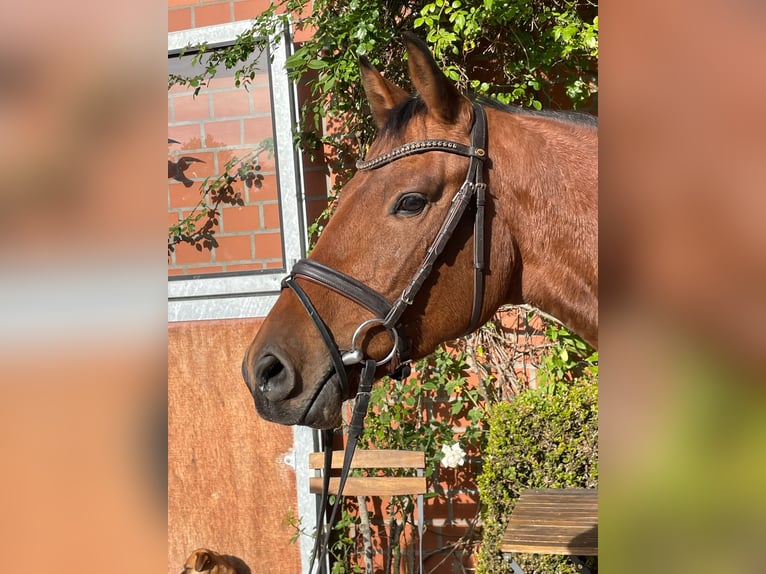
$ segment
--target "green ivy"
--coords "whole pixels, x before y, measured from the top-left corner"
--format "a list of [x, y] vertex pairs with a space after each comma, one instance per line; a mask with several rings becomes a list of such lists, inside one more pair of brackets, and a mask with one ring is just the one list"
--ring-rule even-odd
[[[490, 406], [478, 388], [468, 382], [469, 372], [464, 352], [458, 352], [441, 345], [433, 354], [417, 363], [414, 370], [416, 375], [400, 381], [387, 378], [375, 385], [371, 394], [370, 409], [362, 439], [373, 448], [421, 450], [426, 453], [426, 476], [430, 477], [442, 458], [441, 446], [459, 442], [464, 450], [480, 450], [485, 442], [485, 415]], [[449, 416], [438, 416], [433, 409], [441, 405], [446, 406], [449, 411]], [[459, 417], [465, 417], [471, 424], [467, 426], [459, 425]], [[462, 431], [457, 437], [454, 429], [462, 426]]]
[[[374, 136], [375, 131], [361, 85], [358, 60], [363, 54], [391, 80], [405, 87], [409, 84], [401, 36], [407, 30], [424, 37], [446, 74], [463, 89], [495, 98], [500, 101], [538, 108], [575, 108], [597, 110], [598, 15], [595, 1], [551, 0], [343, 0], [282, 0], [272, 3], [230, 47], [211, 48], [205, 44], [188, 48], [203, 69], [193, 77], [170, 76], [168, 85], [183, 84], [193, 86], [196, 94], [223, 67], [234, 71], [236, 85], [246, 87], [255, 74], [252, 54], [281, 39], [285, 27], [291, 23], [314, 30], [310, 38], [297, 46], [286, 62], [290, 78], [308, 84], [312, 97], [304, 103], [296, 135], [296, 143], [311, 157], [329, 149], [328, 165], [337, 175], [337, 192], [352, 173], [353, 162]], [[333, 129], [323, 130], [323, 123], [329, 123]]]

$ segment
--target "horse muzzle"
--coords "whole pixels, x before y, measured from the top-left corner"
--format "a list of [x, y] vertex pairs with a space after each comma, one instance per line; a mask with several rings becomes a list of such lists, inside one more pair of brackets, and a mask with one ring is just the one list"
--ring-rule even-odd
[[253, 398], [256, 410], [261, 417], [269, 421], [285, 425], [302, 425], [320, 429], [336, 428], [340, 423], [341, 406], [344, 399], [334, 371], [327, 374], [321, 382], [310, 391], [305, 390], [300, 376], [293, 364], [274, 349], [262, 354], [256, 360], [251, 370], [246, 357], [242, 364], [242, 375]]

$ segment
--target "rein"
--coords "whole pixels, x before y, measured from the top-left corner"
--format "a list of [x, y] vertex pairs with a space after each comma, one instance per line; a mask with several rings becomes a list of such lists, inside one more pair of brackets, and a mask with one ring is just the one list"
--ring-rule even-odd
[[[358, 364], [362, 365], [355, 405], [349, 430], [338, 492], [323, 536], [325, 524], [320, 515], [327, 506], [332, 445], [332, 431], [323, 431], [325, 462], [322, 500], [318, 510], [317, 531], [309, 572], [313, 572], [316, 559], [323, 563], [327, 556], [330, 537], [355, 448], [362, 431], [376, 368], [391, 362], [394, 368], [393, 378], [402, 379], [410, 374], [409, 342], [400, 335], [402, 315], [413, 302], [462, 217], [469, 203], [475, 198], [476, 210], [474, 224], [474, 293], [471, 318], [467, 334], [478, 328], [482, 310], [484, 285], [484, 213], [486, 186], [483, 180], [483, 169], [486, 158], [487, 130], [486, 112], [481, 105], [473, 103], [474, 117], [470, 146], [449, 140], [430, 139], [407, 143], [371, 159], [357, 162], [357, 171], [375, 170], [399, 159], [416, 154], [437, 151], [469, 157], [470, 161], [465, 181], [453, 198], [448, 213], [417, 271], [407, 286], [393, 303], [377, 292], [350, 276], [310, 259], [302, 259], [295, 263], [289, 276], [283, 280], [282, 287], [293, 291], [314, 324], [329, 352], [343, 399], [351, 398], [348, 380], [348, 369]], [[298, 277], [319, 284], [340, 294], [373, 313], [374, 317], [363, 322], [354, 331], [349, 350], [341, 350], [305, 291], [296, 281]], [[365, 357], [363, 351], [357, 344], [366, 330], [376, 325], [384, 327], [393, 343], [390, 353], [380, 361]], [[318, 385], [298, 424], [304, 424], [309, 412], [331, 376], [322, 385]]]

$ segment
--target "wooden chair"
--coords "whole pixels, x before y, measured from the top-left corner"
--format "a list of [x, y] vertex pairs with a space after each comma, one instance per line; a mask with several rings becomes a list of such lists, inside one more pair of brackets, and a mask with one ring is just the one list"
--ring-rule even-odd
[[[343, 496], [387, 496], [408, 495], [417, 496], [419, 555], [420, 572], [423, 571], [422, 557], [423, 518], [423, 494], [427, 492], [426, 481], [424, 476], [425, 454], [421, 451], [385, 450], [356, 450], [351, 463], [351, 469], [414, 469], [417, 476], [349, 476], [345, 484]], [[314, 452], [309, 455], [309, 468], [320, 474], [324, 466], [324, 452]], [[323, 480], [322, 476], [314, 476], [309, 479], [310, 492], [318, 495], [322, 494]], [[333, 451], [331, 468], [338, 471], [343, 467], [344, 451]], [[340, 477], [330, 477], [329, 494], [337, 494]]]
[[501, 543], [501, 551], [515, 573], [525, 574], [513, 557], [514, 552], [538, 554], [568, 555], [583, 573], [589, 574], [589, 570], [579, 557], [598, 556], [598, 495], [596, 489], [529, 489], [522, 493], [513, 511]]

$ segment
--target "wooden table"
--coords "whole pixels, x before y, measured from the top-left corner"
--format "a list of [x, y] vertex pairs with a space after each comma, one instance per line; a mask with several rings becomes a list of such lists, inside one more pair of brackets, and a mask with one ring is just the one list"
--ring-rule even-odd
[[587, 570], [577, 556], [598, 556], [598, 495], [596, 489], [529, 489], [522, 493], [513, 511], [501, 543], [501, 550], [515, 572], [519, 574], [524, 574], [511, 555], [515, 552], [541, 554], [567, 555], [587, 573]]

